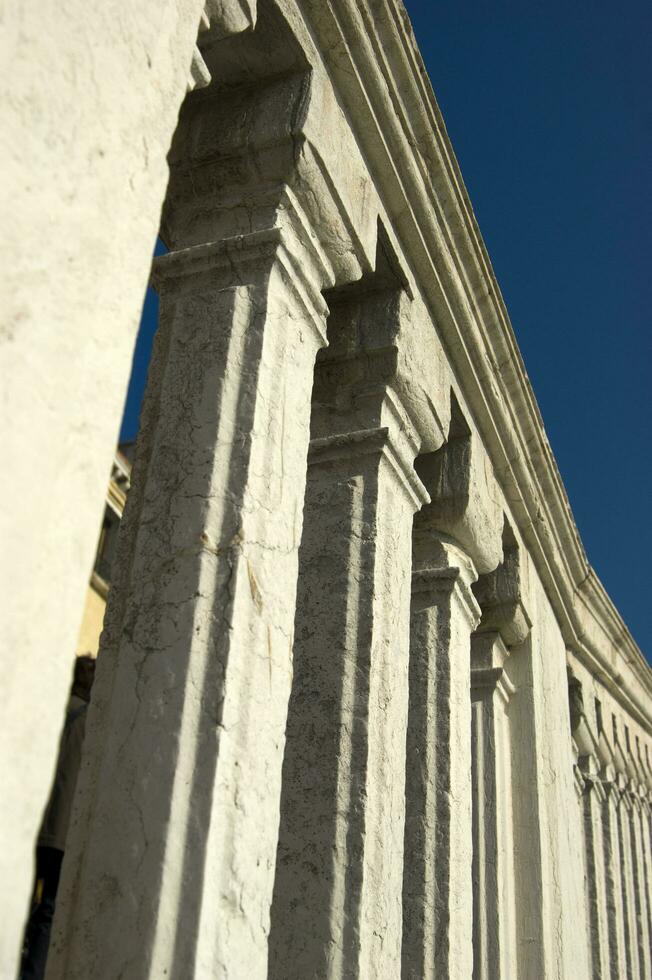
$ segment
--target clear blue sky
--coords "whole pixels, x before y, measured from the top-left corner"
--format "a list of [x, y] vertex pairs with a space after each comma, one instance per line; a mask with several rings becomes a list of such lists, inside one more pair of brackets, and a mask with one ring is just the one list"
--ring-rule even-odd
[[[595, 0], [570, 3], [496, 0], [488, 2], [405, 0], [518, 340], [589, 558], [648, 659], [652, 656], [652, 535], [649, 511], [652, 506], [652, 464], [650, 460], [652, 351], [652, 3], [636, 0], [621, 5]], [[149, 296], [136, 361], [122, 436], [134, 437], [140, 393], [156, 316], [155, 301]]]

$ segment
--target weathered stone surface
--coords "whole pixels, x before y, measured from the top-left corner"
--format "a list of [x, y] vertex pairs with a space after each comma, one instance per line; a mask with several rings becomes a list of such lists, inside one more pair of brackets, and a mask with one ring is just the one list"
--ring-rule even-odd
[[[313, 396], [310, 450], [295, 629], [295, 669], [288, 723], [268, 977], [281, 980], [314, 976], [334, 978], [396, 976], [400, 973], [401, 895], [403, 856], [405, 737], [407, 720], [411, 526], [414, 513], [428, 498], [412, 467], [418, 448], [418, 436], [398, 396], [393, 348], [370, 346], [396, 337], [407, 302], [395, 288], [356, 296], [334, 305], [328, 330], [334, 346], [319, 361]], [[367, 333], [373, 323], [376, 336]]]
[[516, 954], [515, 922], [514, 837], [512, 809], [511, 732], [508, 708], [514, 688], [503, 670], [508, 651], [499, 633], [477, 632], [471, 638], [472, 763], [473, 799], [473, 980], [491, 980], [495, 977], [508, 977]]
[[[140, 496], [128, 500], [133, 539], [126, 572], [110, 597], [109, 625], [100, 656], [104, 667], [88, 754], [85, 825], [75, 842], [77, 869], [68, 886], [51, 976], [87, 977], [100, 967], [97, 950], [114, 935], [103, 954], [101, 970], [116, 976], [127, 970], [159, 976], [216, 975], [230, 971], [264, 976], [286, 710], [292, 671], [292, 629], [314, 356], [324, 339], [325, 303], [308, 278], [299, 279], [282, 233], [274, 229], [213, 247], [170, 254], [160, 261], [162, 317], [149, 401], [152, 420], [133, 479], [145, 481]], [[128, 924], [116, 911], [116, 901], [127, 894], [136, 911]], [[81, 931], [76, 923], [92, 909], [92, 923]]]
[[478, 573], [463, 550], [416, 523], [410, 635], [410, 707], [407, 738], [405, 852], [404, 863], [402, 976], [409, 978], [470, 978], [472, 973], [472, 885], [470, 636], [481, 615], [470, 587]]
[[452, 400], [450, 430], [446, 443], [437, 452], [419, 457], [418, 471], [425, 484], [431, 489], [432, 501], [421, 518], [422, 524], [452, 537], [466, 550], [480, 572], [486, 573], [494, 570], [502, 558], [502, 511], [496, 485], [482, 447], [470, 428], [454, 396]]

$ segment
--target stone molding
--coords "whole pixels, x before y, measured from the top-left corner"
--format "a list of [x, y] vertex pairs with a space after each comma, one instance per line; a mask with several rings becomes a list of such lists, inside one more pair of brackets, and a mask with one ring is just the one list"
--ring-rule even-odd
[[[326, 343], [324, 323], [328, 308], [314, 278], [306, 273], [307, 264], [298, 261], [296, 252], [292, 251], [293, 242], [288, 241], [288, 234], [282, 228], [272, 227], [267, 229], [214, 242], [178, 250], [156, 258], [153, 263], [152, 284], [160, 293], [173, 289], [178, 292], [191, 290], [201, 287], [200, 279], [213, 288], [219, 288], [219, 276], [224, 278], [223, 288], [232, 288], [242, 277], [240, 271], [261, 264], [277, 261], [287, 284], [301, 303], [315, 332], [315, 339], [320, 347]], [[307, 259], [311, 254], [302, 249], [303, 257]], [[319, 257], [312, 253], [320, 267]]]
[[498, 695], [506, 707], [516, 689], [506, 675], [503, 667], [476, 668], [472, 666], [471, 675], [471, 682], [472, 700], [479, 700], [492, 695], [495, 691]]
[[403, 491], [415, 510], [429, 502], [429, 496], [415, 472], [412, 463], [401, 452], [392, 438], [389, 427], [385, 426], [319, 438], [311, 440], [308, 459], [309, 465], [318, 465], [348, 458], [379, 454], [385, 459], [395, 474], [397, 484]]
[[455, 397], [451, 391], [451, 409], [448, 439], [437, 451], [420, 456], [415, 467], [421, 478], [430, 489], [432, 501], [418, 516], [419, 526], [448, 536], [460, 545], [473, 561], [478, 572], [486, 573], [495, 569], [503, 558], [502, 531], [503, 517], [490, 468], [486, 466], [484, 450], [473, 430], [469, 427]]

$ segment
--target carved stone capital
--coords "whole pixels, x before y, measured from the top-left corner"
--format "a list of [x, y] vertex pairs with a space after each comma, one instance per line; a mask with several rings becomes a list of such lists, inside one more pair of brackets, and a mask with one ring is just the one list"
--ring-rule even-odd
[[412, 579], [413, 604], [426, 606], [436, 604], [449, 597], [456, 597], [468, 623], [468, 627], [472, 631], [479, 621], [481, 612], [472, 590], [471, 586], [477, 575], [474, 565], [467, 555], [453, 542], [431, 532], [421, 532], [414, 536], [414, 559]]
[[417, 461], [417, 471], [431, 497], [431, 504], [422, 510], [418, 518], [419, 527], [448, 535], [462, 546], [468, 553], [480, 573], [487, 573], [496, 568], [502, 558], [502, 536], [503, 518], [499, 503], [499, 493], [485, 452], [477, 436], [469, 427], [455, 399], [452, 399], [451, 420], [448, 441], [437, 451], [423, 455]]
[[179, 294], [233, 288], [254, 282], [264, 283], [274, 272], [282, 279], [284, 286], [292, 292], [307, 314], [319, 347], [326, 343], [325, 323], [328, 307], [322, 295], [319, 285], [323, 270], [320, 254], [303, 243], [300, 234], [300, 217], [288, 206], [283, 213], [284, 223], [243, 235], [239, 235], [170, 252], [155, 259], [153, 264], [152, 285], [161, 294], [173, 292]]
[[605, 797], [605, 801], [609, 804], [612, 809], [615, 809], [618, 805], [620, 798], [620, 792], [613, 778], [605, 778], [603, 775], [600, 780]]
[[584, 792], [593, 794], [599, 803], [604, 803], [607, 797], [607, 795], [600, 779], [595, 775], [586, 771], [583, 767], [583, 761], [580, 759], [580, 767], [584, 780]]
[[476, 631], [471, 638], [471, 695], [472, 701], [482, 700], [497, 694], [506, 706], [515, 690], [504, 669], [504, 665], [509, 655], [509, 651], [498, 632], [493, 633]]
[[[295, 197], [294, 208], [302, 214], [305, 236], [322, 254], [326, 273], [321, 287], [357, 280], [372, 269], [376, 246], [378, 212], [367, 169], [327, 77], [307, 66], [304, 53], [279, 12], [268, 8], [253, 30], [230, 37], [214, 45], [202, 44], [202, 53], [215, 82], [185, 100], [169, 158], [171, 177], [162, 220], [162, 235], [168, 246], [176, 249], [249, 233], [273, 224], [289, 193]], [[331, 176], [338, 173], [337, 187]]]
[[528, 636], [531, 626], [531, 621], [523, 602], [521, 580], [521, 560], [518, 545], [509, 526], [506, 522], [503, 533], [503, 560], [495, 569], [480, 576], [474, 586], [474, 592], [482, 610], [482, 618], [478, 629], [482, 632], [499, 632], [505, 644], [509, 647], [522, 643]]

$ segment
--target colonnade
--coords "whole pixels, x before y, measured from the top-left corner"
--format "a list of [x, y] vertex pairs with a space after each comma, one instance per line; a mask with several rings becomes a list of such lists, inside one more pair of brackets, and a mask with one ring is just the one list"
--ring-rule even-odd
[[634, 734], [635, 725], [619, 712], [610, 710], [599, 700], [589, 695], [570, 667], [569, 679], [573, 743], [576, 756], [576, 784], [583, 828], [586, 898], [589, 917], [592, 976], [603, 978], [627, 977], [646, 978], [652, 976], [652, 864], [651, 807], [652, 773], [649, 744], [640, 734]]

